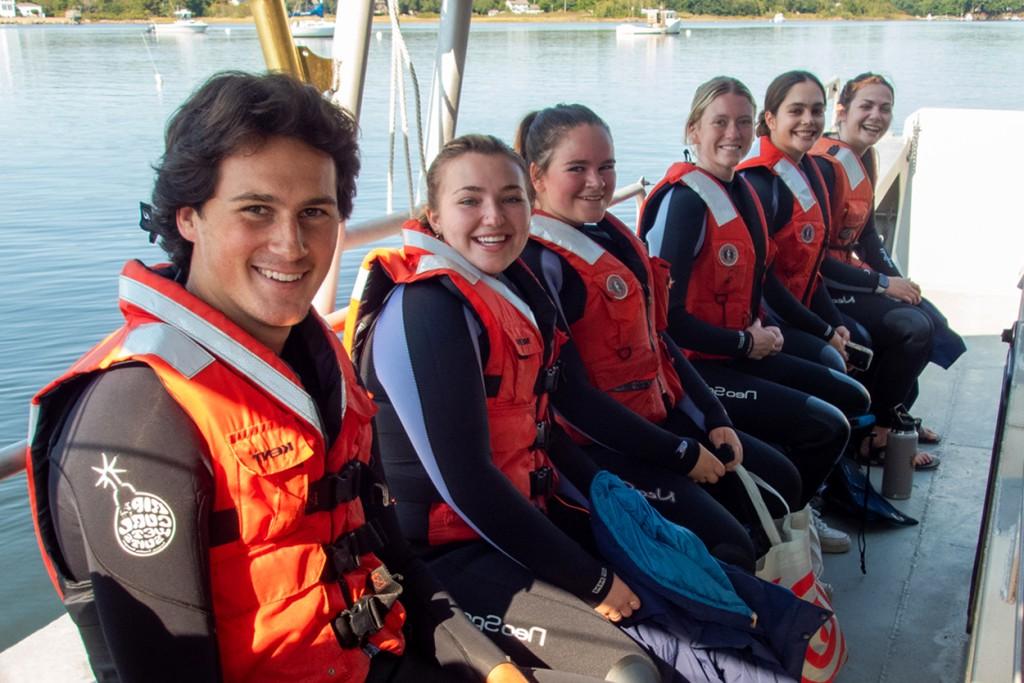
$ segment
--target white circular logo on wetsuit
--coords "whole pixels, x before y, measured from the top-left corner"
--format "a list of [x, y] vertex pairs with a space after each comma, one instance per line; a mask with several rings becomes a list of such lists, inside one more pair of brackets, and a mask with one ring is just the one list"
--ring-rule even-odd
[[721, 246], [718, 252], [718, 257], [721, 264], [728, 267], [734, 266], [739, 261], [739, 253], [737, 248], [732, 243], [726, 243]]
[[815, 232], [813, 225], [808, 223], [804, 225], [802, 229], [800, 234], [801, 240], [805, 243], [811, 243], [814, 239]]
[[138, 556], [148, 556], [158, 554], [172, 541], [175, 531], [175, 519], [172, 510], [159, 496], [145, 492], [137, 492], [130, 495], [127, 501], [120, 503], [115, 519], [117, 539], [122, 548], [130, 554]]
[[91, 468], [100, 475], [96, 487], [111, 488], [114, 505], [114, 533], [118, 543], [124, 551], [132, 555], [142, 557], [156, 555], [165, 549], [174, 538], [176, 525], [174, 513], [164, 500], [155, 494], [138, 490], [120, 477], [128, 471], [117, 467], [117, 456], [108, 461], [106, 453], [102, 453], [103, 462], [101, 467]]

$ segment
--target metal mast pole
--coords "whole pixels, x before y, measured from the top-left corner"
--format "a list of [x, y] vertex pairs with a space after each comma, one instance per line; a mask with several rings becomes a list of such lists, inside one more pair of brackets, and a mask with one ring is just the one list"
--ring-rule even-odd
[[438, 46], [429, 109], [429, 122], [427, 128], [426, 163], [430, 164], [443, 145], [454, 137], [458, 113], [472, 8], [472, 0], [443, 0], [438, 39]]
[[[373, 14], [372, 10], [373, 0], [339, 0], [332, 46], [332, 55], [335, 65], [332, 100], [335, 105], [349, 112], [358, 124], [360, 115]], [[333, 262], [313, 301], [315, 309], [324, 315], [335, 310], [337, 290], [345, 231], [343, 225], [338, 237]]]

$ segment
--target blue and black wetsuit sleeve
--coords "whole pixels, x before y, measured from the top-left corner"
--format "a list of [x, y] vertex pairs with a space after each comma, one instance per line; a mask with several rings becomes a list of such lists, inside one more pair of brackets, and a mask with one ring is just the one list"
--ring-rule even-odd
[[676, 408], [688, 414], [694, 422], [708, 432], [719, 427], [734, 427], [724, 407], [705, 380], [668, 334], [662, 334], [684, 390], [684, 399]]
[[381, 434], [402, 431], [413, 453], [404, 452], [399, 439], [382, 440], [381, 457], [390, 478], [393, 463], [403, 466], [405, 475], [411, 477], [410, 454], [418, 461], [419, 475], [485, 540], [533, 572], [539, 578], [571, 592], [592, 605], [600, 604], [610, 586], [606, 579], [610, 570], [564, 533], [513, 486], [492, 461], [480, 343], [476, 340], [481, 331], [473, 312], [437, 279], [396, 287], [374, 325], [368, 385], [386, 405], [378, 416]]
[[748, 347], [746, 335], [707, 323], [688, 312], [686, 308], [687, 293], [694, 264], [703, 246], [706, 226], [705, 222], [706, 206], [696, 193], [686, 187], [674, 186], [665, 190], [657, 205], [649, 205], [645, 210], [642, 234], [652, 254], [670, 262], [672, 283], [669, 293], [668, 316], [668, 331], [679, 346], [686, 349], [739, 358], [745, 357]]
[[[561, 382], [552, 395], [553, 405], [572, 426], [592, 440], [625, 457], [638, 457], [685, 474], [695, 466], [699, 449], [696, 440], [688, 437], [683, 439], [627, 408], [591, 383], [575, 344], [570, 341], [563, 345], [559, 357], [562, 364]], [[681, 440], [686, 442], [686, 448], [680, 448]], [[679, 453], [683, 453], [687, 456], [680, 458]]]
[[890, 277], [902, 277], [901, 273], [892, 260], [875, 226], [875, 215], [873, 211], [861, 235], [857, 247], [857, 254], [877, 272], [882, 273]]

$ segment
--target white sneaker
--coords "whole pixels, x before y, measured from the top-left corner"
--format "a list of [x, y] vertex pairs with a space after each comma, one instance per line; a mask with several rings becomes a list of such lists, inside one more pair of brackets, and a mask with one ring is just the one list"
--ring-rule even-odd
[[817, 509], [812, 508], [812, 515], [813, 523], [818, 535], [822, 552], [827, 553], [844, 553], [850, 550], [851, 543], [849, 535], [842, 531], [828, 526]]

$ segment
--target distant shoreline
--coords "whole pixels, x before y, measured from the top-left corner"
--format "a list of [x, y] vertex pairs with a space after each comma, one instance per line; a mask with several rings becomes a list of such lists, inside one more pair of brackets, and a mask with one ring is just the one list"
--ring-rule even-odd
[[[552, 12], [539, 15], [517, 15], [504, 13], [494, 16], [474, 15], [472, 19], [474, 23], [610, 23], [620, 23], [626, 21], [643, 21], [637, 17], [595, 17], [583, 12]], [[787, 21], [923, 21], [922, 17], [902, 14], [886, 16], [852, 18], [817, 14], [793, 14], [786, 15]], [[765, 16], [690, 15], [681, 13], [680, 18], [685, 22], [710, 23], [734, 23], [769, 22], [771, 17]], [[0, 25], [66, 25], [76, 23], [63, 17], [17, 17], [13, 18], [0, 18]], [[152, 17], [147, 19], [83, 19], [80, 24], [101, 25], [170, 23], [175, 20], [171, 17]], [[201, 20], [211, 24], [254, 24], [253, 17], [225, 17], [203, 16]], [[402, 23], [421, 24], [437, 23], [440, 17], [435, 14], [422, 14], [417, 16], [403, 15], [400, 19]], [[936, 21], [960, 21], [961, 17], [949, 16], [932, 17]], [[374, 24], [388, 24], [388, 16], [374, 16]], [[987, 21], [999, 21], [1004, 19], [996, 18]]]

